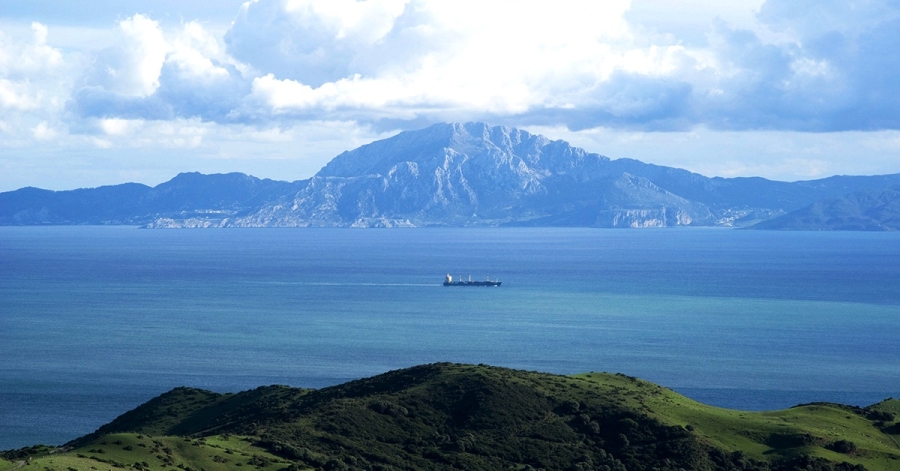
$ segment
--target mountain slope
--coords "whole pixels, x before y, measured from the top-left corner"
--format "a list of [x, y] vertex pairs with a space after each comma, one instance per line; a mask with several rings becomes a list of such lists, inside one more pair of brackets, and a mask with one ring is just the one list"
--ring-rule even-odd
[[5, 225], [95, 224], [131, 224], [140, 223], [142, 219], [138, 215], [142, 212], [139, 201], [152, 189], [142, 184], [127, 183], [119, 185], [59, 192], [34, 188], [25, 188], [10, 192], [0, 193], [0, 224]]
[[837, 177], [805, 182], [780, 182], [757, 178], [710, 178], [683, 170], [626, 159], [614, 160], [520, 130], [477, 123], [435, 125], [422, 130], [404, 132], [339, 155], [314, 176], [306, 188], [261, 208], [254, 214], [230, 220], [229, 226], [352, 226], [357, 227], [507, 225], [617, 227], [661, 227], [683, 225], [747, 225], [803, 207], [815, 201], [859, 190], [900, 184], [900, 175], [865, 177]]
[[66, 191], [54, 191], [26, 188], [10, 192], [0, 193], [0, 225], [97, 224], [123, 224], [138, 225], [147, 224], [162, 218], [177, 218], [182, 221], [194, 218], [201, 220], [217, 220], [254, 209], [267, 202], [302, 186], [303, 182], [290, 183], [257, 178], [238, 173], [207, 175], [196, 173], [182, 173], [170, 180], [155, 187], [132, 183], [88, 189], [81, 189]]
[[896, 189], [866, 190], [854, 192], [837, 198], [831, 198], [819, 201], [796, 211], [762, 222], [751, 227], [753, 229], [801, 230], [841, 230], [870, 231], [893, 231], [900, 230], [900, 192]]
[[[303, 390], [280, 386], [264, 387], [236, 394], [219, 394], [188, 388], [177, 388], [125, 414], [94, 433], [69, 443], [71, 450], [34, 461], [33, 465], [62, 470], [57, 463], [86, 468], [113, 460], [129, 468], [134, 462], [142, 469], [170, 469], [174, 467], [216, 469], [241, 469], [245, 464], [264, 469], [492, 469], [765, 470], [890, 470], [900, 464], [897, 417], [900, 401], [890, 400], [865, 409], [831, 404], [812, 404], [781, 411], [755, 413], [707, 407], [659, 386], [622, 375], [599, 373], [563, 376], [490, 367], [482, 365], [430, 364], [396, 371], [319, 390]], [[3, 454], [10, 463], [43, 452], [30, 448]]]
[[630, 159], [611, 160], [609, 165], [619, 171], [640, 175], [660, 186], [687, 199], [705, 204], [716, 210], [722, 210], [740, 208], [764, 208], [772, 210], [794, 211], [818, 200], [838, 197], [852, 192], [870, 189], [883, 189], [900, 185], [900, 174], [868, 176], [834, 176], [817, 180], [790, 182], [773, 181], [758, 177], [739, 177], [735, 178], [707, 177], [680, 169], [649, 164]]
[[[820, 200], [866, 190], [878, 191], [900, 186], [900, 175], [864, 176], [837, 176], [814, 181], [780, 182], [757, 178], [710, 178], [681, 169], [653, 165], [630, 159], [615, 160], [520, 130], [481, 123], [449, 123], [406, 132], [340, 154], [310, 179], [291, 183], [259, 179], [241, 174], [212, 175], [182, 174], [154, 188], [136, 184], [57, 192], [28, 188], [0, 194], [0, 225], [61, 224], [137, 224], [149, 227], [299, 227], [494, 226], [503, 225], [600, 227], [745, 226], [799, 209]], [[863, 227], [880, 228], [876, 222]]]
[[[690, 201], [672, 193], [641, 176], [617, 171], [608, 158], [573, 147], [563, 141], [554, 141], [519, 130], [480, 123], [438, 124], [422, 130], [405, 132], [339, 155], [311, 179], [309, 186], [293, 197], [262, 209], [254, 215], [234, 221], [232, 225], [286, 225], [307, 226], [454, 225], [492, 225], [538, 221], [545, 224], [624, 226], [711, 224], [713, 215], [704, 204]], [[650, 216], [640, 219], [640, 211], [648, 211]]]

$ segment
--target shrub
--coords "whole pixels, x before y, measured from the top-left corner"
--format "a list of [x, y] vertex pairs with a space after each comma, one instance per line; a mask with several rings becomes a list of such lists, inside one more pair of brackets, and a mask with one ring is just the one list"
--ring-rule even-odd
[[867, 418], [871, 420], [876, 421], [891, 422], [895, 420], [895, 414], [885, 411], [872, 411], [867, 414]]
[[348, 469], [347, 465], [341, 461], [336, 459], [331, 459], [325, 463], [324, 469], [328, 471], [340, 471]]
[[854, 453], [857, 449], [856, 445], [852, 442], [848, 440], [839, 440], [830, 444], [828, 448], [834, 451], [839, 453], [846, 454]]

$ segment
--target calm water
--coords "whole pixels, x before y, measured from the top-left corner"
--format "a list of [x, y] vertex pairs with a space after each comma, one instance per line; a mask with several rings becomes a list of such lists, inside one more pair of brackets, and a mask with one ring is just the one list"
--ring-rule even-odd
[[[58, 444], [86, 433], [152, 397], [181, 384], [231, 392], [274, 383], [316, 388], [425, 362], [447, 361], [489, 364], [566, 374], [591, 371], [621, 372], [653, 381], [713, 405], [756, 410], [781, 408], [804, 402], [826, 400], [865, 405], [900, 393], [900, 233], [793, 233], [700, 229], [634, 230], [558, 229], [465, 229], [361, 230], [334, 229], [140, 230], [128, 227], [0, 228], [0, 450], [38, 443]], [[503, 279], [502, 288], [445, 288], [439, 285], [445, 272]]]

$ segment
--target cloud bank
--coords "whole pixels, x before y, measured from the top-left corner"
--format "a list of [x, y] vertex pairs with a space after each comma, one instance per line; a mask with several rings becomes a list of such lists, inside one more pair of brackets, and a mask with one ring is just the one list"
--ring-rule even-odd
[[[119, 43], [94, 54], [80, 84], [72, 90], [70, 108], [77, 117], [112, 117], [134, 119], [198, 118], [220, 123], [277, 120], [350, 119], [362, 122], [427, 122], [460, 119], [514, 120], [524, 124], [562, 123], [572, 129], [603, 127], [648, 130], [685, 130], [697, 126], [728, 130], [759, 129], [818, 131], [896, 129], [900, 124], [897, 104], [900, 67], [900, 7], [888, 2], [841, 2], [768, 0], [760, 7], [753, 29], [741, 29], [717, 18], [707, 24], [705, 44], [686, 45], [677, 37], [659, 32], [653, 23], [627, 16], [631, 2], [557, 2], [524, 8], [514, 2], [493, 0], [446, 2], [422, 0], [254, 0], [243, 5], [225, 36], [216, 39], [197, 22], [186, 23], [179, 31], [164, 32], [156, 21], [138, 14], [118, 22]], [[7, 106], [26, 107], [36, 99], [6, 80], [2, 97]]]
[[75, 31], [36, 22], [17, 29], [0, 26], [0, 145], [24, 148], [39, 142], [60, 148], [119, 148], [133, 146], [137, 136], [173, 127], [196, 130], [190, 139], [180, 140], [185, 148], [200, 148], [210, 136], [238, 133], [252, 141], [255, 132], [276, 135], [323, 123], [351, 123], [371, 135], [438, 122], [480, 120], [526, 127], [572, 131], [608, 130], [626, 133], [657, 132], [892, 132], [900, 128], [900, 5], [884, 0], [845, 2], [834, 0], [747, 0], [722, 6], [692, 0], [675, 5], [657, 0], [563, 1], [526, 6], [510, 0], [252, 0], [241, 5], [227, 30], [217, 30], [201, 20], [173, 22], [149, 13], [128, 13], [97, 35], [107, 42], [77, 49], [52, 40], [55, 30]]

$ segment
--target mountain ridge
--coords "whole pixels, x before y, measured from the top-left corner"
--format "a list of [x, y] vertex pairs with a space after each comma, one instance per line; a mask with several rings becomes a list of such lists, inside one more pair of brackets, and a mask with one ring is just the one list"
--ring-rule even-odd
[[179, 173], [170, 180], [153, 187], [136, 183], [103, 186], [98, 188], [57, 191], [44, 190], [28, 187], [10, 192], [0, 193], [0, 225], [60, 225], [83, 224], [119, 225], [145, 225], [163, 217], [184, 218], [195, 217], [208, 218], [210, 214], [232, 215], [253, 209], [264, 202], [274, 198], [300, 183], [260, 179], [240, 173], [204, 175], [196, 172]]
[[420, 130], [408, 131], [339, 154], [310, 179], [290, 182], [261, 179], [237, 173], [209, 175], [185, 173], [155, 187], [133, 184], [57, 192], [27, 188], [0, 194], [0, 225], [81, 224], [131, 224], [154, 228], [175, 227], [408, 227], [431, 226], [571, 226], [596, 227], [747, 226], [806, 207], [818, 201], [860, 191], [881, 190], [900, 186], [900, 174], [873, 176], [835, 176], [817, 180], [783, 183], [758, 177], [728, 178], [708, 177], [681, 169], [661, 166], [630, 159], [613, 159], [515, 128], [477, 123], [440, 123]]
[[760, 223], [750, 229], [771, 230], [834, 230], [895, 231], [900, 230], [900, 186], [896, 188], [859, 190], [839, 197], [824, 199], [792, 212]]

